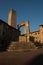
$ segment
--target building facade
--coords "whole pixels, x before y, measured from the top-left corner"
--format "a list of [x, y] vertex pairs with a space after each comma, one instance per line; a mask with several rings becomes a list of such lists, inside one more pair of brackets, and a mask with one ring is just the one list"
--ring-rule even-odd
[[8, 25], [8, 24], [1, 20], [0, 21], [0, 48], [1, 46], [4, 47], [2, 46], [7, 47], [5, 46], [10, 45], [8, 44], [12, 41], [19, 41], [19, 39], [20, 31], [17, 29], [13, 27]]
[[40, 24], [39, 29], [38, 31], [30, 32], [30, 41], [42, 43], [40, 44], [43, 44], [43, 25], [41, 25]]

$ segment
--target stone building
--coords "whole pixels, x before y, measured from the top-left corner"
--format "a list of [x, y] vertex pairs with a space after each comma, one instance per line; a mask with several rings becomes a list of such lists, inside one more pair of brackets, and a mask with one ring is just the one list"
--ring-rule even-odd
[[10, 26], [6, 23], [4, 21], [0, 20], [0, 49], [3, 48], [7, 47], [11, 41], [18, 41], [19, 39], [20, 31], [17, 29], [11, 26]]
[[18, 28], [20, 31], [20, 27], [24, 26], [24, 34], [23, 35], [19, 35], [19, 42], [28, 42], [29, 43], [30, 42], [43, 44], [43, 25], [41, 25], [39, 26], [39, 30], [31, 32], [30, 31], [30, 26], [29, 21], [24, 22], [26, 21], [22, 21], [22, 22], [18, 24]]
[[39, 42], [40, 41], [39, 38], [39, 33], [41, 32], [37, 31], [33, 31], [35, 32], [30, 32], [30, 41], [35, 42]]
[[43, 42], [43, 25], [41, 25], [40, 24], [39, 29], [38, 31], [30, 32], [30, 41], [34, 42], [38, 42], [42, 44]]

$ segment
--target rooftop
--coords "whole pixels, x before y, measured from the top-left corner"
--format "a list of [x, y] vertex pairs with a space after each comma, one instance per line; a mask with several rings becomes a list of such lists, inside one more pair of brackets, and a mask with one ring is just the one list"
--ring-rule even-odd
[[16, 30], [19, 30], [15, 28], [7, 24], [7, 23], [0, 19], [0, 23], [4, 23], [5, 24], [11, 28], [12, 28]]

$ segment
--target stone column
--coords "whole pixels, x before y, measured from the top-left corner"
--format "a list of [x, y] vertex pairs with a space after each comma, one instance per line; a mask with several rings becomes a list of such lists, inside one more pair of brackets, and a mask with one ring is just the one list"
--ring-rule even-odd
[[26, 38], [26, 42], [29, 42], [29, 35], [30, 31], [29, 22], [27, 21], [26, 20], [25, 25], [24, 31]]

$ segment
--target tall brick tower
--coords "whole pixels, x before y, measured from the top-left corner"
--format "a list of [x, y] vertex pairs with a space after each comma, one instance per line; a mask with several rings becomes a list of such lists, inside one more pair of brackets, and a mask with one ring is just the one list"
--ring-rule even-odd
[[15, 10], [11, 10], [9, 11], [8, 20], [8, 24], [13, 27], [16, 28], [16, 11]]

